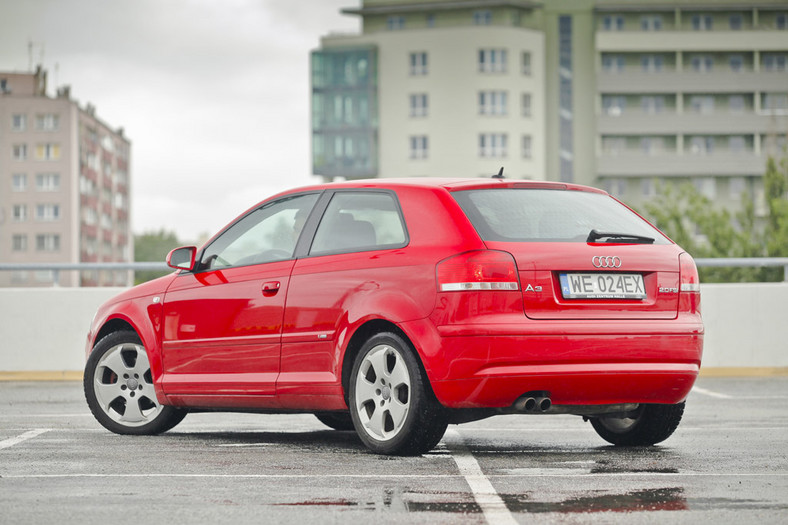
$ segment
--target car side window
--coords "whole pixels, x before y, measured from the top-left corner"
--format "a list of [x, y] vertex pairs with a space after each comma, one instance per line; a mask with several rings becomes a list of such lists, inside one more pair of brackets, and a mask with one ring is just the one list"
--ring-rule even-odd
[[315, 193], [292, 197], [267, 204], [249, 213], [226, 230], [204, 250], [199, 268], [201, 271], [252, 265], [289, 259], [293, 257], [297, 241], [309, 214], [319, 196]]
[[318, 227], [309, 254], [314, 255], [373, 250], [400, 247], [407, 243], [407, 235], [398, 204], [394, 195], [387, 192], [337, 192], [331, 199]]

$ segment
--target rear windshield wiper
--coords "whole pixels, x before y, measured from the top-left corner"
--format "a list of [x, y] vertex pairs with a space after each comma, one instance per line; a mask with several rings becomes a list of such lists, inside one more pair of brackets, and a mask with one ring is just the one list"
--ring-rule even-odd
[[633, 234], [622, 233], [600, 232], [594, 229], [592, 229], [586, 240], [587, 243], [595, 242], [601, 239], [609, 239], [605, 242], [637, 243], [640, 244], [653, 244], [656, 240], [650, 237]]

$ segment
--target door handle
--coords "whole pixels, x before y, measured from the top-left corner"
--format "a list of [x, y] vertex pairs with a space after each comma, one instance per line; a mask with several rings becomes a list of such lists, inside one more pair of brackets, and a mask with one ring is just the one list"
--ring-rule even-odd
[[262, 285], [262, 292], [264, 296], [272, 296], [277, 294], [280, 288], [280, 282], [276, 281], [272, 281], [266, 282]]

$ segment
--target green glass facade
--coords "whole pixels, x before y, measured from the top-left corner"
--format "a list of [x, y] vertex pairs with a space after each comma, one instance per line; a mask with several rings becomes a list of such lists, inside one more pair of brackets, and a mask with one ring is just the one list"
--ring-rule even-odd
[[353, 179], [378, 176], [378, 90], [377, 47], [371, 46], [350, 48], [323, 49], [312, 52], [311, 62], [312, 82], [312, 104], [313, 174], [329, 177], [342, 177]]

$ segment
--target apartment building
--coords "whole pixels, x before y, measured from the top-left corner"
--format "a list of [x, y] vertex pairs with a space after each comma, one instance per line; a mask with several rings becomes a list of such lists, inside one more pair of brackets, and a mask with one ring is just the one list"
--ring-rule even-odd
[[[121, 129], [113, 129], [97, 117], [93, 106], [80, 107], [70, 96], [69, 87], [59, 89], [55, 98], [47, 95], [46, 72], [39, 67], [34, 73], [0, 73], [0, 263], [17, 263], [129, 262], [133, 260], [133, 245], [129, 217], [129, 165], [130, 143]], [[18, 270], [0, 272], [0, 286], [122, 286], [132, 284], [129, 271], [88, 271]]]
[[552, 0], [548, 1], [462, 0], [365, 0], [360, 8], [344, 9], [345, 14], [362, 17], [361, 34], [325, 36], [312, 56], [313, 172], [324, 177], [479, 176], [495, 173], [503, 165], [508, 177], [555, 180], [600, 186], [636, 206], [655, 195], [661, 184], [691, 180], [704, 195], [735, 209], [744, 193], [757, 197], [763, 193], [761, 179], [768, 155], [778, 155], [784, 150], [788, 128], [788, 3], [777, 0], [747, 2], [724, 0]]

